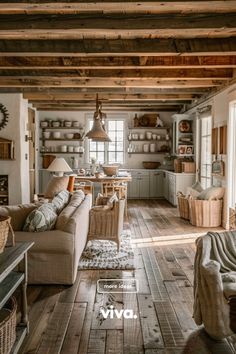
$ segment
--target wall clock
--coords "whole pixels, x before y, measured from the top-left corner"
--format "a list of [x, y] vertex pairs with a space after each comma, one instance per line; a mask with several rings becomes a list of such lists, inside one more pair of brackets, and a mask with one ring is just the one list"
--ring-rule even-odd
[[8, 122], [9, 114], [6, 108], [3, 104], [0, 103], [0, 130], [4, 128], [7, 124]]

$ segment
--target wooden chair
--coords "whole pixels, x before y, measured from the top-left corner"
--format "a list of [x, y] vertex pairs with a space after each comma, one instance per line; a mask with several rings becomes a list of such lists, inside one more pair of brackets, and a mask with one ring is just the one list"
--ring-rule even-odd
[[86, 196], [86, 194], [92, 194], [93, 197], [94, 191], [94, 186], [93, 182], [92, 182], [88, 180], [81, 182], [83, 181], [77, 181], [79, 180], [75, 178], [74, 187], [74, 191], [79, 190], [83, 190]]
[[110, 240], [116, 242], [118, 250], [119, 252], [120, 244], [120, 237], [123, 229], [124, 213], [125, 202], [124, 198], [114, 202], [112, 209], [104, 209], [99, 207], [103, 205], [103, 198], [100, 198], [99, 204], [92, 208], [90, 212], [89, 231], [87, 241], [96, 239], [105, 240]]
[[125, 201], [125, 213], [126, 219], [128, 215], [127, 200], [127, 182], [103, 182], [101, 185], [101, 192], [104, 197], [108, 197], [114, 195], [112, 194], [116, 193], [118, 197], [118, 199], [124, 199]]

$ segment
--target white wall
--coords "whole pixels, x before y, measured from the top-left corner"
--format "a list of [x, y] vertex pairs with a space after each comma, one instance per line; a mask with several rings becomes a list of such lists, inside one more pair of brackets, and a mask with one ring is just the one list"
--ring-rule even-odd
[[9, 177], [9, 204], [28, 203], [29, 201], [29, 168], [28, 161], [25, 154], [28, 154], [28, 143], [25, 142], [25, 136], [27, 127], [28, 115], [28, 102], [22, 98], [22, 94], [0, 94], [0, 102], [5, 105], [9, 113], [9, 121], [6, 127], [0, 131], [0, 137], [14, 141], [15, 145], [15, 160], [11, 161], [0, 161], [0, 174], [7, 174]]
[[[107, 111], [105, 111], [108, 118], [115, 118], [120, 117], [126, 119], [126, 125], [125, 158], [125, 162], [123, 167], [136, 168], [142, 168], [142, 161], [146, 160], [151, 161], [158, 161], [162, 162], [164, 155], [131, 155], [131, 157], [127, 154], [128, 142], [127, 138], [129, 133], [128, 127], [132, 126], [132, 122], [136, 112], [120, 112], [116, 113]], [[61, 111], [39, 111], [38, 114], [39, 120], [52, 119], [64, 119], [75, 120], [79, 121], [82, 125], [86, 127], [88, 119], [93, 113], [93, 111], [87, 112]], [[161, 118], [167, 126], [172, 127], [172, 115], [177, 112], [158, 112]], [[86, 153], [84, 157], [80, 158], [80, 163], [81, 167], [85, 165], [88, 161]], [[147, 112], [139, 112], [138, 116], [142, 115]], [[67, 157], [67, 162], [69, 163], [71, 162], [69, 157]], [[41, 159], [39, 159], [39, 169], [41, 165]], [[50, 145], [54, 145], [51, 142]]]

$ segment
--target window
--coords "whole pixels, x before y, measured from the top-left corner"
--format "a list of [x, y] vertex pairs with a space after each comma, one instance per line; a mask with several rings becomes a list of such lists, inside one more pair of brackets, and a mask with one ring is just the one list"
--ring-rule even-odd
[[212, 167], [211, 148], [211, 116], [207, 117], [201, 118], [201, 161], [200, 174], [200, 178], [202, 186], [204, 189], [210, 186], [211, 186], [211, 171]]
[[[112, 141], [108, 143], [98, 142], [93, 142], [89, 139], [89, 162], [94, 157], [98, 163], [117, 163], [124, 164], [124, 120], [118, 119], [106, 119], [106, 130], [108, 134]], [[89, 122], [89, 129], [91, 129], [93, 122], [91, 119]]]
[[236, 128], [236, 103], [235, 101], [230, 104], [230, 108], [229, 129], [228, 128], [229, 135], [229, 146], [228, 144], [229, 150], [229, 156], [228, 161], [229, 165], [228, 186], [228, 192], [229, 190], [228, 199], [229, 207], [235, 209], [236, 199], [236, 170], [235, 166], [236, 162], [236, 136], [235, 132]]

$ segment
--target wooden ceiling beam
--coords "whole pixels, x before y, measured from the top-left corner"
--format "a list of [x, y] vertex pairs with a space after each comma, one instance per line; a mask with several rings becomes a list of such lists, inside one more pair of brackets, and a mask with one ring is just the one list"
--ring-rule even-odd
[[19, 30], [21, 35], [23, 35], [23, 30], [29, 30], [29, 35], [34, 33], [34, 30], [45, 30], [45, 37], [55, 30], [63, 30], [65, 36], [67, 30], [71, 31], [76, 30], [78, 35], [78, 30], [87, 31], [95, 31], [97, 36], [100, 30], [103, 34], [105, 29], [108, 36], [110, 31], [115, 32], [120, 35], [119, 31], [125, 32], [125, 31], [142, 34], [135, 31], [144, 31], [143, 35], [147, 36], [148, 29], [148, 35], [155, 34], [154, 30], [158, 36], [164, 35], [166, 31], [174, 36], [178, 37], [183, 35], [188, 36], [188, 30], [196, 31], [196, 36], [203, 35], [210, 36], [211, 32], [225, 33], [233, 36], [233, 32], [236, 28], [236, 13], [230, 13], [225, 16], [221, 14], [212, 13], [196, 14], [189, 14], [185, 15], [181, 14], [167, 14], [163, 15], [155, 14], [142, 14], [138, 16], [135, 14], [128, 14], [122, 13], [122, 26], [121, 23], [121, 18], [120, 14], [90, 14], [70, 15], [0, 15], [0, 31], [14, 31]]
[[27, 94], [36, 93], [53, 95], [60, 94], [82, 94], [86, 93], [89, 94], [93, 94], [95, 98], [97, 93], [100, 95], [107, 94], [160, 94], [184, 94], [203, 95], [209, 93], [213, 88], [202, 87], [198, 87], [190, 88], [186, 87], [168, 88], [164, 88], [156, 87], [158, 88], [126, 87], [103, 87], [99, 88], [89, 87], [78, 87], [74, 88], [68, 87], [50, 87], [52, 88], [38, 86], [33, 88], [31, 87], [4, 87], [0, 89], [0, 93], [20, 93]]
[[71, 14], [94, 13], [104, 14], [109, 13], [133, 13], [138, 14], [142, 13], [155, 14], [167, 14], [171, 13], [174, 14], [178, 13], [182, 14], [201, 13], [229, 13], [236, 12], [236, 1], [187, 1], [189, 2], [181, 1], [176, 1], [172, 2], [166, 1], [158, 2], [154, 1], [130, 2], [125, 1], [89, 2], [84, 3], [80, 2], [52, 1], [48, 2], [50, 3], [41, 1], [32, 3], [28, 1], [11, 3], [6, 1], [0, 4], [0, 14], [25, 14], [29, 15], [42, 14]]
[[92, 78], [127, 79], [131, 79], [135, 80], [138, 79], [142, 80], [151, 79], [161, 79], [170, 80], [174, 79], [183, 80], [202, 79], [205, 80], [209, 79], [226, 80], [232, 78], [233, 74], [233, 69], [185, 69], [126, 69], [120, 68], [122, 69], [104, 70], [100, 69], [80, 70], [60, 71], [62, 70], [35, 70], [29, 71], [20, 69], [18, 70], [0, 70], [0, 77], [8, 76], [11, 77], [43, 77], [54, 80], [56, 78], [88, 79]]
[[[135, 101], [107, 101], [103, 100], [102, 103], [102, 107], [106, 109], [110, 107], [118, 106], [131, 107], [149, 107], [170, 106], [172, 105], [181, 106], [185, 104], [189, 103], [189, 101], [172, 101], [162, 102], [152, 101], [148, 102], [148, 101], [143, 102]], [[95, 109], [95, 100], [87, 101], [76, 100], [72, 101], [49, 101], [51, 102], [45, 101], [39, 101], [29, 100], [29, 102], [35, 105], [48, 105], [48, 104], [56, 106], [60, 105], [71, 106], [82, 106], [91, 109]]]
[[63, 71], [54, 69], [48, 70], [40, 69], [42, 70], [37, 70], [27, 71], [20, 68], [13, 70], [0, 70], [0, 76], [12, 76], [16, 77], [20, 76], [41, 77], [45, 77], [53, 80], [56, 78], [73, 78], [71, 79], [79, 78], [83, 79], [98, 78], [104, 78], [115, 79], [119, 78], [130, 79], [147, 79], [160, 78], [164, 80], [181, 79], [189, 80], [196, 79], [204, 79], [202, 80], [213, 79], [226, 80], [232, 78], [233, 74], [233, 69], [227, 68], [213, 68], [208, 69], [203, 68], [195, 69], [174, 69], [170, 68], [166, 69], [122, 69], [124, 68], [109, 70], [95, 69], [85, 70], [87, 69], [75, 70], [70, 70]]
[[[165, 111], [170, 111], [177, 112], [179, 111], [181, 106], [176, 105], [172, 105], [170, 106], [163, 106], [149, 107], [151, 106], [144, 107], [146, 106], [138, 107], [131, 107], [117, 106], [111, 107], [105, 111], [107, 112], [116, 111], [152, 111], [156, 112]], [[49, 105], [34, 105], [33, 107], [37, 109], [38, 110], [46, 110], [57, 111], [61, 110], [66, 111], [81, 111], [94, 112], [95, 108], [96, 107], [85, 107], [82, 105], [73, 106], [59, 105], [53, 105], [47, 104]]]
[[139, 39], [123, 39], [108, 40], [110, 39], [62, 40], [0, 40], [0, 56], [33, 56], [37, 55], [42, 56], [80, 56], [139, 56], [146, 56], [181, 55], [213, 55], [236, 55], [236, 37], [231, 38], [217, 39], [210, 38], [198, 39], [200, 38], [190, 39]]
[[30, 76], [18, 77], [4, 76], [0, 76], [0, 87], [33, 87], [69, 87], [73, 88], [80, 87], [91, 87], [99, 89], [103, 87], [133, 87], [140, 88], [138, 87], [149, 88], [169, 88], [186, 87], [190, 88], [197, 87], [213, 87], [222, 85], [223, 81], [219, 80], [207, 79], [187, 80], [183, 79], [177, 80], [171, 80], [167, 78], [157, 79], [119, 79], [101, 78], [81, 79], [77, 77], [72, 78], [60, 77], [46, 77], [40, 76], [36, 77]]
[[[183, 68], [236, 68], [236, 56], [219, 56], [165, 56], [133, 57], [42, 57], [38, 56], [26, 57], [16, 57], [10, 56], [0, 57], [0, 69], [14, 70], [15, 69], [31, 70], [44, 69], [55, 70], [90, 69], [124, 69], [160, 69], [158, 68], [166, 69], [170, 68], [174, 69]], [[143, 58], [145, 58], [145, 63], [143, 62]]]
[[[200, 95], [192, 94], [159, 94], [101, 94], [99, 91], [99, 100], [104, 101], [113, 101], [113, 102], [122, 100], [131, 102], [134, 101], [138, 102], [155, 101], [173, 101], [171, 100], [180, 101], [191, 101]], [[71, 100], [77, 101], [81, 100], [86, 101], [94, 101], [96, 96], [95, 94], [85, 94], [63, 93], [59, 93], [55, 94], [47, 93], [34, 92], [32, 93], [24, 93], [23, 97], [31, 101], [52, 101], [50, 102], [57, 101], [73, 101]]]

